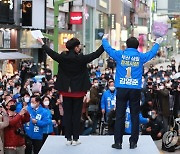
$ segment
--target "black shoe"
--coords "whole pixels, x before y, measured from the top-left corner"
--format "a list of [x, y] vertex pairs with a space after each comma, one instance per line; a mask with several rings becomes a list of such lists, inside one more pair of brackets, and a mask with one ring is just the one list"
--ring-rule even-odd
[[118, 149], [122, 149], [122, 145], [119, 143], [114, 143], [116, 144], [112, 144], [112, 148]]
[[134, 149], [137, 148], [137, 144], [133, 142], [130, 142], [130, 149]]

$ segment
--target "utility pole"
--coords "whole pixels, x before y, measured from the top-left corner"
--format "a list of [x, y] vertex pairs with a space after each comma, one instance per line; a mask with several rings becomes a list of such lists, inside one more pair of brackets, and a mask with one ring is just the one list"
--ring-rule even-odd
[[[54, 31], [53, 35], [47, 34], [48, 33], [43, 33], [44, 36], [53, 41], [54, 47], [54, 51], [58, 52], [58, 43], [59, 27], [58, 28], [59, 23], [58, 19], [59, 13], [59, 6], [65, 3], [68, 3], [74, 1], [72, 0], [54, 0]], [[53, 66], [53, 74], [57, 74], [58, 68], [58, 63], [54, 61]]]

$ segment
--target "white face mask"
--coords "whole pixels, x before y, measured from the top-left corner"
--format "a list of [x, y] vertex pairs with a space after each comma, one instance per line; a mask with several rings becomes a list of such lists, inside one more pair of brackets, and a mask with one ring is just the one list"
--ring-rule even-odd
[[161, 90], [164, 89], [164, 86], [159, 86], [160, 91]]
[[154, 113], [152, 116], [152, 119], [155, 119], [156, 117], [156, 115]]
[[151, 74], [148, 74], [148, 77], [151, 77]]
[[0, 91], [0, 95], [3, 95], [4, 92], [2, 91]]
[[32, 103], [31, 102], [31, 106], [34, 110], [36, 108], [36, 104]]
[[30, 98], [29, 97], [25, 97], [24, 99], [27, 104], [30, 100]]
[[48, 106], [49, 105], [49, 101], [45, 101], [42, 103], [46, 106]]
[[162, 80], [157, 80], [157, 83], [160, 83], [161, 81]]
[[108, 88], [112, 91], [116, 90], [115, 89], [115, 88], [116, 87], [112, 86]]
[[165, 77], [164, 80], [167, 81], [168, 79], [169, 78]]
[[142, 79], [142, 82], [146, 81], [144, 80], [146, 79]]
[[171, 84], [167, 83], [166, 86], [167, 87], [171, 87]]
[[105, 71], [106, 74], [109, 74], [109, 71]]
[[94, 86], [97, 87], [98, 87], [98, 83], [94, 83]]

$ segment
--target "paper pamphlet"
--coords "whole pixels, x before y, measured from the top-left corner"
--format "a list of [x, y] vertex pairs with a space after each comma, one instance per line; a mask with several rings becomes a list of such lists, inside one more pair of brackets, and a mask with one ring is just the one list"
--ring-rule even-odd
[[44, 38], [44, 37], [41, 31], [39, 30], [34, 30], [32, 31], [31, 32], [32, 36], [36, 39], [40, 38]]

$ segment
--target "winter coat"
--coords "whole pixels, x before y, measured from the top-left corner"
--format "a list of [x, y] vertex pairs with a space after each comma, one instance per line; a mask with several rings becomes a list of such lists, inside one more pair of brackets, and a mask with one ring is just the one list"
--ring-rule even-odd
[[28, 112], [27, 111], [24, 115], [16, 114], [13, 116], [9, 116], [9, 126], [4, 129], [4, 147], [10, 147], [8, 148], [12, 147], [10, 148], [19, 147], [25, 145], [25, 140], [23, 136], [21, 135], [20, 134], [20, 129], [22, 133], [24, 132], [23, 129], [23, 124], [29, 121], [30, 120], [30, 116]]
[[89, 78], [89, 72], [88, 74], [87, 64], [91, 62], [102, 54], [104, 50], [102, 46], [99, 47], [96, 51], [86, 55], [81, 54], [83, 53], [77, 54], [74, 50], [70, 50], [67, 52], [63, 52], [60, 54], [50, 49], [47, 45], [43, 45], [42, 47], [49, 56], [53, 59], [59, 63], [58, 68], [57, 80], [55, 84], [55, 89], [59, 90], [57, 91], [68, 92], [85, 92], [90, 89], [91, 85]]

